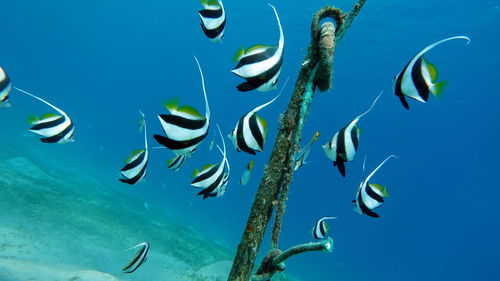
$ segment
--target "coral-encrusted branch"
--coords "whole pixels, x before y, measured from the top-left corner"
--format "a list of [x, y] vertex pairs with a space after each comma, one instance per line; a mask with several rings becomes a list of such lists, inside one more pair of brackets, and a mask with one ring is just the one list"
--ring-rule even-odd
[[[359, 0], [352, 11], [344, 15], [341, 10], [328, 6], [323, 8], [315, 15], [311, 29], [312, 33], [312, 41], [296, 82], [293, 94], [286, 110], [280, 117], [280, 126], [274, 147], [255, 197], [253, 205], [235, 257], [228, 281], [249, 281], [264, 234], [275, 207], [278, 207], [273, 232], [271, 252], [280, 253], [277, 249], [282, 219], [284, 213], [288, 190], [293, 176], [293, 164], [294, 156], [298, 150], [300, 137], [312, 100], [314, 89], [317, 85], [323, 91], [331, 87], [332, 63], [335, 45], [339, 42], [364, 4], [366, 0]], [[332, 36], [333, 25], [323, 25], [319, 27], [320, 20], [326, 17], [331, 17], [336, 23], [335, 36]]]

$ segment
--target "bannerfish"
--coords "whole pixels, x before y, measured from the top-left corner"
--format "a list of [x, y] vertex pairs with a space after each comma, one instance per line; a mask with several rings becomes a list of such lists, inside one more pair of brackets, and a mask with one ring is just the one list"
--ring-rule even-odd
[[319, 132], [316, 132], [313, 137], [308, 144], [295, 155], [294, 164], [294, 171], [298, 170], [301, 167], [305, 164], [306, 164], [306, 161], [305, 161], [309, 154], [313, 143], [316, 141], [319, 136]]
[[262, 152], [267, 132], [267, 121], [256, 114], [258, 111], [274, 102], [281, 94], [288, 80], [288, 78], [282, 89], [278, 95], [270, 101], [255, 108], [244, 115], [240, 119], [237, 123], [233, 131], [228, 136], [237, 151], [244, 151], [250, 154], [254, 155], [258, 152]]
[[124, 273], [132, 273], [136, 270], [146, 261], [150, 246], [148, 242], [144, 242], [127, 249], [126, 250], [126, 251], [139, 247], [141, 247], [140, 248], [132, 259], [121, 271]]
[[145, 148], [141, 150], [137, 150], [133, 151], [129, 158], [125, 160], [126, 164], [120, 171], [123, 178], [118, 179], [122, 182], [132, 185], [134, 185], [144, 179], [146, 175], [146, 171], [148, 162], [149, 151], [148, 150], [147, 136], [147, 132], [145, 120], [145, 115], [140, 111], [139, 111], [142, 116], [141, 118], [143, 121], [138, 123], [144, 127], [144, 134]]
[[370, 112], [384, 91], [382, 91], [377, 97], [372, 104], [368, 110], [358, 116], [347, 125], [335, 134], [330, 141], [322, 146], [325, 153], [327, 157], [333, 161], [333, 165], [338, 167], [338, 170], [344, 178], [346, 174], [344, 162], [348, 162], [353, 160], [357, 150], [359, 143], [359, 139], [361, 131], [357, 124], [361, 117]]
[[199, 15], [201, 22], [201, 26], [204, 33], [211, 41], [217, 42], [221, 42], [224, 36], [224, 30], [226, 23], [226, 17], [225, 10], [223, 4], [221, 0], [201, 0], [201, 5], [202, 3], [204, 9], [199, 11]]
[[182, 165], [184, 162], [186, 158], [186, 156], [180, 155], [176, 155], [175, 157], [167, 161], [167, 168], [175, 171], [179, 170], [179, 169]]
[[166, 136], [154, 135], [154, 137], [159, 144], [163, 145], [172, 150], [175, 154], [190, 157], [192, 154], [205, 138], [207, 136], [210, 122], [210, 111], [207, 98], [203, 74], [202, 70], [197, 58], [194, 57], [200, 73], [206, 108], [205, 118], [194, 108], [190, 106], [185, 106], [179, 107], [178, 100], [176, 99], [165, 102], [165, 106], [170, 113], [171, 114], [162, 114], [158, 115], [162, 127]]
[[438, 76], [438, 72], [436, 67], [424, 58], [424, 54], [433, 48], [445, 42], [456, 39], [466, 39], [468, 45], [470, 41], [470, 38], [465, 36], [454, 36], [436, 42], [426, 47], [411, 59], [403, 69], [403, 70], [394, 77], [394, 91], [396, 96], [398, 96], [403, 106], [407, 109], [409, 109], [409, 105], [406, 99], [406, 97], [414, 99], [423, 103], [427, 102], [430, 92], [435, 96], [439, 96], [446, 85], [446, 81], [436, 82]]
[[274, 11], [278, 24], [280, 35], [278, 46], [257, 45], [244, 50], [244, 48], [240, 48], [236, 53], [234, 60], [238, 62], [235, 68], [231, 71], [238, 76], [245, 79], [247, 81], [237, 86], [238, 91], [249, 91], [255, 89], [262, 92], [267, 92], [276, 89], [278, 80], [282, 67], [284, 48], [284, 37], [283, 32], [278, 14], [274, 6], [270, 4], [269, 5]]
[[370, 173], [366, 179], [361, 182], [359, 187], [356, 193], [356, 199], [352, 201], [355, 205], [354, 210], [360, 214], [365, 214], [371, 217], [377, 218], [380, 216], [376, 213], [372, 211], [379, 207], [384, 201], [383, 197], [387, 197], [389, 196], [386, 188], [378, 184], [369, 183], [369, 181], [372, 177], [382, 165], [391, 158], [398, 158], [394, 155], [390, 155], [376, 168]]
[[326, 236], [329, 230], [329, 227], [325, 220], [330, 219], [336, 219], [336, 217], [323, 217], [317, 221], [314, 227], [313, 226], [312, 234], [315, 240], [316, 239], [324, 239]]
[[253, 170], [254, 162], [254, 160], [251, 160], [247, 165], [240, 179], [240, 183], [241, 185], [245, 185], [249, 182], [252, 170]]
[[8, 100], [10, 92], [12, 88], [12, 85], [9, 77], [2, 67], [0, 67], [0, 106], [5, 107], [10, 107], [11, 105], [9, 101]]
[[46, 104], [55, 110], [60, 114], [48, 113], [44, 114], [39, 117], [34, 116], [28, 117], [28, 123], [33, 125], [30, 129], [31, 132], [42, 136], [41, 141], [45, 143], [62, 143], [73, 142], [74, 125], [73, 122], [65, 112], [41, 98], [21, 89], [14, 87], [15, 89], [32, 97]]
[[203, 199], [216, 196], [220, 191], [220, 189], [225, 189], [225, 185], [227, 185], [229, 174], [224, 172], [227, 165], [229, 170], [229, 168], [226, 156], [226, 148], [224, 139], [219, 129], [223, 144], [223, 149], [221, 152], [223, 156], [221, 163], [217, 164], [211, 164], [204, 166], [201, 170], [195, 169], [193, 176], [194, 178], [191, 185], [198, 188], [202, 188], [204, 189], [197, 194], [199, 195], [203, 195]]

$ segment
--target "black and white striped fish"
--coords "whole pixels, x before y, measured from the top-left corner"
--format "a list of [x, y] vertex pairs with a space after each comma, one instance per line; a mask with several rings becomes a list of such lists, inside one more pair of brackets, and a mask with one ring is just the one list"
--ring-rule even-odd
[[257, 45], [245, 50], [242, 48], [236, 53], [235, 60], [239, 64], [231, 71], [238, 76], [245, 79], [247, 81], [237, 86], [238, 90], [243, 91], [257, 90], [263, 92], [270, 91], [276, 89], [278, 80], [282, 67], [284, 48], [284, 36], [280, 21], [275, 7], [270, 4], [268, 5], [273, 8], [278, 24], [280, 35], [278, 46], [273, 46]]
[[173, 158], [167, 161], [167, 168], [175, 171], [179, 170], [179, 169], [182, 165], [184, 162], [186, 158], [187, 157], [182, 155], [178, 155]]
[[470, 39], [465, 36], [454, 36], [436, 42], [426, 47], [411, 59], [399, 74], [396, 75], [394, 79], [394, 91], [396, 96], [398, 96], [403, 106], [407, 109], [409, 109], [409, 105], [406, 99], [406, 97], [414, 99], [423, 103], [427, 101], [430, 93], [438, 97], [442, 91], [443, 91], [447, 81], [436, 82], [438, 75], [436, 67], [424, 58], [424, 54], [433, 48], [445, 42], [455, 39], [466, 39], [469, 45]]
[[222, 0], [201, 0], [201, 5], [202, 3], [204, 9], [199, 11], [199, 15], [201, 22], [201, 26], [204, 33], [211, 41], [217, 42], [221, 42], [224, 36], [224, 30], [226, 23], [226, 17], [225, 10], [223, 5]]
[[[229, 174], [229, 169], [230, 169], [226, 155], [226, 148], [224, 139], [221, 134], [219, 128], [219, 132], [221, 136], [223, 145], [222, 151], [219, 146], [216, 146], [220, 149], [223, 156], [221, 163], [217, 164], [210, 164], [205, 166], [200, 170], [196, 169], [193, 175], [194, 179], [191, 184], [193, 186], [198, 188], [202, 188], [204, 189], [197, 194], [199, 195], [203, 195], [203, 199], [210, 197], [216, 197], [224, 195], [226, 185], [227, 185]], [[225, 172], [226, 165], [228, 169], [228, 172]]]
[[317, 221], [314, 227], [313, 226], [312, 234], [315, 240], [316, 239], [324, 239], [326, 236], [329, 230], [329, 227], [325, 220], [330, 219], [336, 219], [336, 217], [323, 217]]
[[10, 92], [12, 88], [12, 85], [9, 77], [2, 67], [0, 67], [0, 106], [5, 107], [9, 107], [11, 106], [8, 100]]
[[384, 201], [383, 197], [389, 197], [386, 188], [378, 184], [373, 184], [369, 182], [371, 178], [377, 171], [387, 161], [391, 158], [398, 158], [394, 155], [390, 155], [376, 168], [370, 173], [366, 179], [361, 182], [359, 187], [356, 193], [356, 199], [352, 201], [355, 205], [354, 210], [361, 214], [365, 214], [371, 217], [378, 218], [379, 215], [372, 211], [382, 205]]
[[144, 242], [127, 249], [126, 250], [126, 251], [139, 247], [141, 247], [140, 248], [132, 259], [121, 271], [124, 273], [132, 273], [135, 271], [146, 261], [150, 246], [148, 242]]
[[240, 118], [232, 132], [228, 136], [237, 151], [244, 151], [250, 154], [254, 155], [258, 152], [262, 152], [267, 132], [267, 121], [256, 114], [259, 110], [269, 105], [279, 97], [287, 83], [288, 79], [284, 84], [282, 89], [278, 95], [270, 101], [253, 109]]
[[32, 97], [46, 104], [55, 110], [60, 114], [46, 113], [39, 117], [33, 116], [27, 119], [29, 124], [33, 125], [29, 130], [34, 133], [42, 136], [41, 141], [45, 143], [62, 143], [73, 142], [74, 125], [73, 122], [65, 112], [48, 102], [43, 99], [32, 94], [24, 90], [14, 87], [15, 89]]
[[361, 131], [357, 124], [361, 117], [370, 112], [383, 92], [381, 92], [374, 101], [369, 109], [365, 112], [359, 115], [346, 126], [339, 131], [334, 135], [330, 141], [322, 146], [325, 153], [327, 157], [333, 161], [334, 166], [337, 166], [339, 171], [344, 178], [346, 174], [344, 162], [348, 162], [353, 160], [357, 150], [359, 143], [359, 139]]
[[206, 108], [206, 113], [204, 118], [197, 110], [190, 106], [178, 107], [178, 100], [170, 100], [165, 103], [166, 108], [169, 110], [170, 114], [162, 114], [158, 115], [162, 127], [166, 135], [167, 136], [155, 135], [154, 136], [158, 143], [165, 146], [173, 151], [176, 155], [180, 155], [190, 157], [192, 154], [205, 138], [207, 136], [210, 122], [210, 111], [207, 98], [203, 74], [201, 67], [196, 57], [195, 58], [200, 73]]
[[319, 132], [316, 132], [310, 142], [306, 144], [306, 146], [301, 149], [295, 156], [294, 163], [294, 171], [298, 170], [301, 167], [305, 164], [306, 164], [306, 160], [310, 152], [312, 145], [317, 139], [319, 136]]
[[145, 148], [141, 150], [137, 150], [133, 151], [130, 157], [125, 161], [126, 165], [120, 171], [123, 178], [118, 179], [121, 180], [119, 181], [133, 185], [139, 182], [146, 177], [146, 171], [148, 163], [148, 157], [149, 155], [147, 139], [147, 130], [145, 121], [145, 117], [143, 113], [139, 111], [142, 117], [139, 122], [139, 127], [143, 126], [144, 130], [144, 134]]

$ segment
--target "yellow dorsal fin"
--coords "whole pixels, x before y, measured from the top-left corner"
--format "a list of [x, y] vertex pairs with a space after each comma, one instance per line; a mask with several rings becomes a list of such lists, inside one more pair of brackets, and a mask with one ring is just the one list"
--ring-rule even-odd
[[179, 103], [179, 99], [177, 98], [178, 97], [174, 98], [164, 101], [163, 104], [167, 110], [172, 113], [173, 112], [177, 111]]
[[259, 44], [248, 48], [245, 52], [245, 54], [247, 54], [253, 51], [263, 48], [269, 48], [274, 46], [272, 46]]
[[313, 142], [315, 142], [319, 136], [321, 134], [319, 132], [315, 132], [314, 136], [313, 137]]
[[130, 157], [125, 160], [126, 163], [130, 163], [132, 160], [133, 159], [139, 154], [145, 151], [143, 150], [135, 150], [131, 153]]
[[380, 191], [384, 197], [388, 197], [389, 195], [387, 191], [386, 187], [384, 187], [379, 184], [377, 184], [369, 183], [369, 184], [371, 187], [376, 189]]
[[185, 105], [177, 109], [178, 112], [182, 112], [189, 115], [202, 119], [204, 119], [204, 115], [203, 117], [194, 107]]
[[38, 118], [41, 120], [57, 117], [62, 117], [62, 116], [57, 114], [51, 113], [46, 113], [42, 115]]

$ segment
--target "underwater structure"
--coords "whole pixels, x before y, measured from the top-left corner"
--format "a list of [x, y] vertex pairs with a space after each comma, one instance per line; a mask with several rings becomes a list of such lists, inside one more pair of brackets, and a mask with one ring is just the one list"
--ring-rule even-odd
[[[280, 117], [280, 126], [271, 156], [265, 169], [263, 177], [259, 186], [235, 257], [228, 281], [269, 280], [277, 273], [285, 270], [284, 261], [294, 255], [309, 251], [322, 251], [331, 252], [333, 248], [333, 239], [329, 237], [321, 242], [312, 242], [294, 246], [284, 251], [278, 248], [282, 219], [285, 212], [288, 191], [293, 177], [295, 156], [298, 151], [303, 128], [313, 99], [315, 88], [325, 91], [331, 88], [332, 70], [335, 47], [341, 40], [367, 0], [359, 0], [350, 12], [346, 13], [332, 6], [323, 7], [314, 15], [311, 27], [311, 42], [306, 56], [302, 65], [289, 103], [286, 110]], [[272, 238], [269, 252], [265, 256], [254, 276], [252, 276], [255, 261], [264, 237], [265, 230], [275, 210], [275, 216], [272, 231]], [[329, 17], [332, 21], [328, 21], [320, 22]]]

